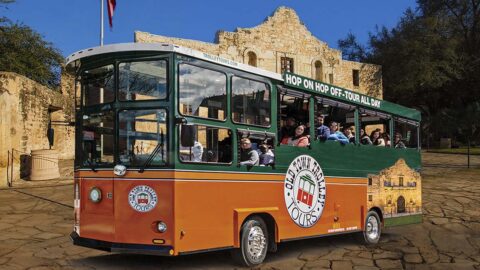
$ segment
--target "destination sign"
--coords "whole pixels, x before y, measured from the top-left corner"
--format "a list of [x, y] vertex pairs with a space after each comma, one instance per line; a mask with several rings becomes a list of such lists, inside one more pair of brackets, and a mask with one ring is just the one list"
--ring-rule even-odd
[[305, 77], [290, 73], [284, 73], [284, 82], [286, 86], [289, 86], [294, 88], [298, 88], [312, 92], [321, 94], [365, 106], [376, 108], [381, 108], [382, 104], [382, 100], [378, 99], [368, 96], [352, 91], [332, 85], [326, 84], [322, 82], [310, 79]]

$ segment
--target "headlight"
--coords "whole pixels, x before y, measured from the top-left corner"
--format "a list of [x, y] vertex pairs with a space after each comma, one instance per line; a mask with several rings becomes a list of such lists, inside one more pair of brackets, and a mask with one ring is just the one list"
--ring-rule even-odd
[[167, 230], [167, 225], [163, 222], [161, 221], [157, 223], [157, 228], [158, 232], [163, 233]]
[[93, 187], [90, 191], [89, 198], [92, 202], [96, 203], [100, 202], [102, 198], [102, 194], [100, 189], [96, 187]]

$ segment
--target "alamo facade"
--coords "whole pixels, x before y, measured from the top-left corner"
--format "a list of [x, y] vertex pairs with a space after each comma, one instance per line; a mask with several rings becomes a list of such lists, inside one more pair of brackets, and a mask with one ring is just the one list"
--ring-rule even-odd
[[[146, 43], [170, 43], [240, 62], [278, 73], [291, 72], [382, 99], [382, 77], [381, 66], [343, 60], [341, 51], [332, 48], [312, 35], [293, 9], [280, 6], [274, 13], [258, 26], [251, 28], [238, 28], [233, 32], [219, 31], [216, 35], [215, 43], [210, 43], [186, 39], [162, 36], [143, 32], [135, 32], [134, 41]], [[0, 77], [0, 152], [0, 187], [7, 186], [7, 166], [13, 166], [10, 176], [14, 181], [20, 179], [21, 155], [28, 155], [34, 150], [49, 149], [47, 130], [51, 122], [61, 123], [54, 126], [55, 138], [53, 149], [57, 151], [61, 159], [73, 159], [75, 131], [73, 126], [61, 124], [74, 121], [74, 80], [65, 76], [62, 79], [61, 91], [56, 92], [29, 79], [13, 73], [1, 72]], [[8, 156], [10, 152], [16, 153], [13, 159]]]

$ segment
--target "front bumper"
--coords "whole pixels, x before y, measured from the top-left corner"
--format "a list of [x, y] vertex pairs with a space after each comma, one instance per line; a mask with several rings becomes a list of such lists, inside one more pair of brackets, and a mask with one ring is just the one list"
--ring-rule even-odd
[[97, 249], [110, 252], [128, 253], [143, 254], [157, 255], [166, 256], [171, 256], [170, 251], [174, 248], [171, 246], [146, 245], [142, 244], [133, 244], [117, 243], [85, 238], [80, 237], [76, 232], [71, 232], [70, 237], [74, 245]]

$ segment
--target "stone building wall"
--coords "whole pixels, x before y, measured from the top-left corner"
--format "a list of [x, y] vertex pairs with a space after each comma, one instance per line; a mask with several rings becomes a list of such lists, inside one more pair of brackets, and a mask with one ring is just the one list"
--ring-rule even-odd
[[[382, 88], [381, 67], [377, 65], [348, 61], [343, 60], [341, 51], [331, 48], [324, 42], [319, 40], [307, 29], [293, 9], [280, 7], [260, 25], [252, 28], [238, 28], [233, 32], [221, 31], [217, 32], [215, 43], [209, 43], [192, 40], [162, 36], [139, 31], [135, 32], [135, 42], [152, 43], [172, 43], [243, 63], [249, 64], [249, 58], [254, 56], [257, 67], [281, 74], [281, 56], [294, 59], [294, 73], [329, 83], [333, 73], [333, 84], [382, 99]], [[353, 70], [359, 70], [359, 85], [354, 87], [353, 78]]]
[[52, 90], [25, 77], [12, 72], [0, 72], [0, 187], [7, 185], [7, 152], [14, 149], [14, 180], [20, 178], [20, 157], [25, 154], [30, 154], [31, 150], [48, 149], [49, 145], [47, 137], [47, 132], [49, 120], [58, 121], [63, 123], [53, 123], [52, 128], [54, 129], [55, 137], [53, 149], [58, 150], [60, 159], [72, 159], [74, 156], [74, 127], [68, 125], [62, 122], [70, 122], [74, 121], [74, 109], [73, 98], [71, 94], [72, 84], [71, 78], [65, 76], [62, 80], [62, 93]]

